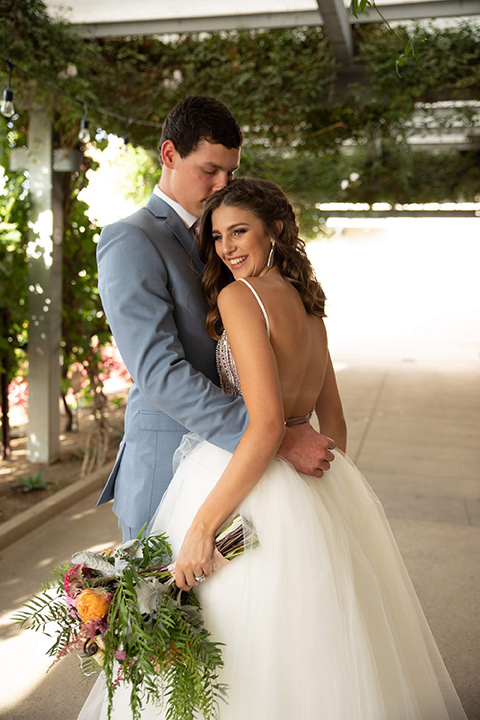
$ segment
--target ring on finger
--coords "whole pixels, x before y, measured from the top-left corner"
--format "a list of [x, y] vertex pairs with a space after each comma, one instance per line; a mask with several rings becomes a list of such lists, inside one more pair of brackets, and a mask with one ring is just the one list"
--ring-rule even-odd
[[205, 573], [201, 572], [203, 573], [199, 576], [194, 576], [194, 578], [196, 582], [201, 583], [205, 581], [206, 577], [205, 578]]

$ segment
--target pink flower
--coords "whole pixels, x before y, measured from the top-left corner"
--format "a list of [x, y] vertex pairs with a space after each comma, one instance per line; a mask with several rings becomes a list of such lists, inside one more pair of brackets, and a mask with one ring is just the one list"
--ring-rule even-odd
[[66, 574], [64, 580], [64, 589], [68, 598], [75, 598], [85, 589], [87, 580], [93, 576], [93, 574], [91, 570], [83, 565], [77, 564], [72, 567]]
[[76, 599], [71, 597], [67, 595], [66, 602], [68, 608], [72, 617], [76, 618], [79, 616], [78, 615], [75, 610], [76, 610]]
[[81, 566], [77, 564], [72, 567], [66, 574], [64, 580], [64, 590], [68, 597], [73, 598], [81, 591], [78, 585], [79, 581], [83, 579], [81, 575]]

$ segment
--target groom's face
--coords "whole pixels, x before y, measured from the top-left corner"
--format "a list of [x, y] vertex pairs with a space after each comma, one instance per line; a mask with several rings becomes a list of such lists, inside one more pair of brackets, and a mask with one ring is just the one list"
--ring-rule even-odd
[[161, 149], [164, 166], [169, 168], [169, 195], [192, 215], [199, 216], [207, 199], [216, 191], [226, 186], [233, 178], [235, 171], [239, 168], [241, 148], [228, 148], [218, 143], [211, 143], [206, 140], [201, 140], [193, 151], [188, 155], [182, 158], [177, 151], [172, 141], [166, 141]]

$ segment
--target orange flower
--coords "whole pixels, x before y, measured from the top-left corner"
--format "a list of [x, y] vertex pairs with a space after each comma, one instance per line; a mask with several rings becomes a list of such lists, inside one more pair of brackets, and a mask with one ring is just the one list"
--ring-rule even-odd
[[112, 555], [114, 551], [113, 549], [105, 548], [99, 552], [99, 554], [107, 558], [108, 558]]
[[[168, 655], [164, 658], [163, 663], [164, 668], [169, 668], [176, 659], [182, 661], [183, 653], [175, 644], [172, 640], [169, 640], [169, 644]], [[160, 664], [157, 662], [155, 666], [158, 672], [161, 672], [162, 669]]]
[[104, 617], [107, 615], [110, 605], [107, 595], [100, 589], [85, 589], [80, 594], [77, 599], [76, 609], [83, 622], [87, 623]]

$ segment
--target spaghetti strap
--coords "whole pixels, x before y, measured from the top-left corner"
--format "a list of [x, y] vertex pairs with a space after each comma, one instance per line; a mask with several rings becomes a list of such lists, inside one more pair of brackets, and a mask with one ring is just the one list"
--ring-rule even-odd
[[270, 339], [270, 325], [268, 315], [264, 305], [257, 292], [247, 280], [242, 278], [237, 279], [246, 284], [250, 289], [254, 295], [261, 309], [264, 316], [266, 325], [267, 333], [268, 338]]

